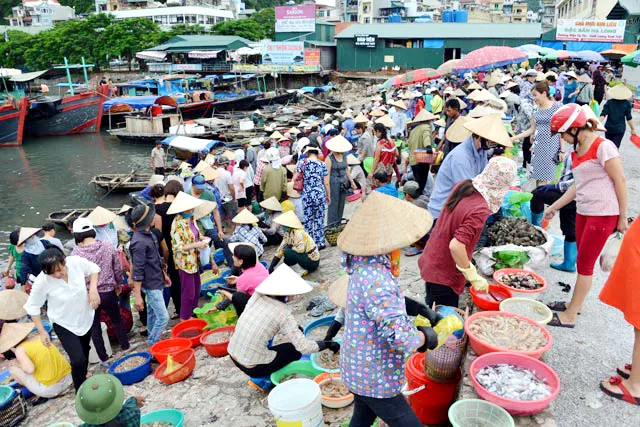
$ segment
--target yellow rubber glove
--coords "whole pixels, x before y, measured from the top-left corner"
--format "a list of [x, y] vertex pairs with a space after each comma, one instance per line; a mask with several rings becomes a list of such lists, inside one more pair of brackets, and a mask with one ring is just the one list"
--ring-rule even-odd
[[470, 267], [465, 269], [457, 265], [456, 266], [457, 269], [462, 272], [467, 281], [472, 284], [475, 290], [480, 291], [487, 291], [489, 286], [487, 280], [478, 274], [475, 266], [470, 262]]

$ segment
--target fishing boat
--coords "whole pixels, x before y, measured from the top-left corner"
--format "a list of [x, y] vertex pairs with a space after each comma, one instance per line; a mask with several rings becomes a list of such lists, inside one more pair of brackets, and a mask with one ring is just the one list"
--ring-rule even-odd
[[[88, 216], [94, 208], [82, 208], [78, 209], [64, 209], [57, 211], [51, 212], [47, 217], [46, 221], [59, 225], [63, 227], [67, 227], [71, 225], [75, 220], [79, 218]], [[121, 209], [119, 208], [110, 208], [109, 210], [116, 213]]]
[[0, 147], [18, 146], [22, 145], [25, 121], [29, 105], [29, 101], [26, 97], [22, 97], [16, 106], [13, 102], [7, 102], [3, 105], [0, 106]]
[[111, 192], [128, 192], [142, 190], [147, 186], [152, 174], [148, 173], [135, 173], [135, 171], [127, 174], [102, 174], [94, 176], [90, 182], [98, 187]]
[[182, 121], [179, 114], [165, 114], [163, 113], [155, 114], [149, 115], [130, 115], [125, 117], [125, 126], [122, 128], [107, 130], [109, 134], [118, 138], [123, 141], [133, 143], [155, 143], [164, 139], [170, 136], [180, 135], [198, 138], [212, 138], [216, 133], [204, 126], [193, 123], [186, 123]]
[[256, 98], [252, 106], [252, 109], [259, 108], [270, 105], [281, 104], [286, 104], [291, 102], [295, 102], [297, 98], [297, 93], [294, 91], [289, 93], [273, 94], [274, 95], [265, 94], [261, 97]]
[[48, 96], [40, 96], [32, 100], [26, 119], [24, 132], [26, 136], [57, 136], [84, 133], [99, 133], [103, 112], [102, 105], [106, 97], [96, 92], [85, 92], [62, 97]]

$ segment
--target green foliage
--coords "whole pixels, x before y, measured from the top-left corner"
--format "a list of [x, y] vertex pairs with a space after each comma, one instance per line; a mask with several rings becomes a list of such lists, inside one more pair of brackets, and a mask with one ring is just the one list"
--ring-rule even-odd
[[172, 30], [162, 32], [159, 42], [163, 43], [175, 36], [180, 35], [192, 35], [207, 34], [208, 32], [205, 28], [197, 24], [193, 25], [189, 24], [177, 24], [170, 29]]
[[129, 62], [129, 66], [136, 53], [154, 46], [160, 42], [161, 34], [158, 25], [149, 19], [139, 18], [134, 19], [129, 19], [116, 22], [106, 28], [103, 35], [107, 45], [107, 53], [111, 56], [124, 56]]
[[75, 8], [76, 14], [86, 14], [91, 13], [95, 11], [95, 4], [93, 0], [59, 0], [60, 4], [64, 6], [70, 6]]
[[264, 32], [266, 38], [274, 39], [275, 35], [275, 10], [272, 6], [268, 8], [265, 8], [258, 11], [249, 18], [256, 22], [260, 25]]
[[0, 0], [0, 21], [4, 24], [8, 24], [8, 21], [4, 18], [12, 15], [12, 7], [16, 6], [20, 4], [21, 4], [21, 0]]
[[215, 34], [226, 35], [233, 35], [246, 38], [250, 40], [257, 41], [265, 37], [265, 29], [255, 21], [250, 19], [244, 19], [242, 20], [235, 20], [223, 22], [214, 26], [213, 30]]

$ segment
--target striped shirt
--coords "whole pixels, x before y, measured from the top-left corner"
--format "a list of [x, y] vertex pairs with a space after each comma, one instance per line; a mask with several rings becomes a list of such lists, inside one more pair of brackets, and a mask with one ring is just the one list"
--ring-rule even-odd
[[230, 242], [242, 242], [249, 243], [253, 244], [256, 248], [257, 253], [259, 258], [264, 252], [263, 243], [267, 243], [267, 239], [261, 229], [256, 226], [245, 224], [240, 224], [236, 226], [236, 227], [230, 238]]

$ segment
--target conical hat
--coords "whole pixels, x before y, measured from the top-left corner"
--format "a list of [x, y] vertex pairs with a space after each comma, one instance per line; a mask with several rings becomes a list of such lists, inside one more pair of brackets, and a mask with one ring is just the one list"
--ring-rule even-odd
[[633, 95], [632, 91], [627, 87], [623, 84], [618, 84], [612, 88], [607, 91], [607, 97], [612, 99], [621, 100], [626, 100], [630, 99]]
[[298, 191], [293, 188], [294, 183], [293, 182], [289, 182], [287, 185], [287, 196], [290, 198], [299, 198], [302, 196], [301, 195]]
[[182, 191], [180, 191], [175, 198], [167, 211], [167, 215], [176, 214], [190, 210], [195, 208], [201, 205], [204, 201]]
[[221, 173], [209, 166], [202, 171], [201, 174], [204, 177], [205, 181], [212, 181], [220, 177]]
[[298, 128], [293, 127], [291, 128], [290, 128], [288, 132], [292, 134], [296, 134], [295, 135], [302, 133], [301, 132]]
[[381, 117], [387, 114], [379, 108], [371, 111], [370, 115], [373, 117]]
[[310, 292], [313, 288], [303, 279], [297, 274], [286, 264], [282, 264], [273, 271], [254, 291], [264, 295], [279, 296], [287, 296], [304, 294]]
[[442, 127], [444, 127], [446, 126], [446, 122], [445, 120], [441, 118], [434, 122], [434, 125]]
[[337, 242], [340, 249], [348, 254], [365, 256], [387, 254], [394, 250], [407, 246], [417, 241], [429, 231], [433, 223], [433, 218], [429, 212], [406, 201], [374, 191], [359, 208], [348, 223], [340, 235]]
[[577, 81], [581, 83], [592, 83], [593, 81], [586, 73], [585, 74], [581, 74], [578, 78]]
[[565, 73], [565, 75], [567, 78], [570, 77], [577, 80], [578, 76], [572, 71], [568, 71], [570, 72]]
[[464, 124], [464, 127], [472, 133], [485, 138], [496, 143], [506, 147], [512, 147], [512, 143], [509, 135], [506, 130], [503, 122], [497, 113], [477, 119], [471, 120]]
[[127, 204], [123, 204], [119, 211], [118, 210], [117, 215], [121, 215], [129, 211], [129, 210], [133, 208], [131, 206]]
[[329, 300], [338, 306], [343, 308], [346, 307], [348, 286], [349, 282], [349, 274], [343, 274], [336, 280], [331, 284], [328, 290], [328, 296]]
[[345, 138], [341, 135], [338, 135], [328, 140], [325, 144], [325, 147], [329, 150], [333, 152], [339, 153], [343, 153], [349, 151], [353, 148], [352, 144]]
[[272, 196], [267, 199], [266, 199], [259, 203], [261, 207], [268, 210], [281, 212], [282, 211], [282, 207], [280, 203], [276, 197]]
[[414, 119], [410, 121], [411, 123], [426, 122], [428, 121], [437, 119], [438, 117], [427, 110], [426, 109], [422, 109]]
[[519, 85], [515, 82], [511, 81], [510, 82], [506, 84], [505, 88], [505, 92], [502, 93], [509, 93], [508, 90], [509, 89], [513, 87], [517, 86]]
[[361, 113], [360, 113], [353, 119], [354, 123], [366, 123], [369, 121], [365, 115]]
[[401, 109], [406, 110], [407, 110], [407, 107], [403, 100], [395, 100], [391, 102], [390, 101], [389, 105], [394, 106]]
[[461, 99], [456, 97], [452, 99], [457, 99], [459, 103], [460, 107], [460, 110], [462, 110], [466, 109], [468, 105]]
[[269, 136], [269, 138], [277, 140], [283, 137], [283, 136], [280, 132], [276, 130]]
[[14, 347], [25, 339], [31, 332], [36, 324], [30, 322], [25, 323], [4, 323], [2, 330], [0, 333], [0, 353], [4, 353]]
[[203, 160], [201, 160], [196, 166], [193, 170], [195, 173], [199, 173], [201, 172], [208, 167], [210, 167], [210, 165], [206, 162]]
[[111, 211], [100, 206], [98, 206], [86, 217], [91, 221], [94, 226], [102, 226], [110, 223], [116, 219], [117, 214]]
[[471, 94], [467, 96], [468, 99], [473, 101], [476, 102], [481, 102], [488, 101], [492, 99], [495, 99], [495, 96], [488, 91], [484, 89], [480, 89], [471, 93]]
[[353, 118], [351, 109], [350, 111], [348, 108], [347, 111], [346, 109], [342, 115], [342, 117], [346, 119], [349, 118]]
[[231, 221], [237, 224], [255, 224], [259, 222], [259, 219], [252, 213], [247, 209], [244, 209], [238, 213]]
[[217, 208], [217, 203], [214, 201], [208, 201], [204, 200], [203, 203], [196, 207], [193, 214], [195, 221], [211, 214], [212, 211]]
[[32, 236], [39, 232], [42, 228], [22, 227], [20, 229], [18, 242], [17, 244], [18, 246], [22, 244], [28, 239]]
[[272, 221], [276, 223], [288, 227], [299, 229], [303, 228], [302, 224], [295, 213], [295, 211], [288, 211], [279, 216]]
[[482, 86], [478, 83], [474, 81], [470, 83], [470, 85], [466, 88], [471, 91], [476, 90], [481, 90], [482, 88]]
[[395, 125], [394, 121], [387, 115], [385, 115], [375, 120], [375, 123], [379, 123], [384, 125], [387, 128], [393, 128]]
[[495, 76], [491, 76], [488, 81], [487, 83], [487, 87], [493, 87], [497, 85], [498, 84], [502, 84], [501, 80], [499, 77]]
[[347, 157], [347, 164], [351, 166], [352, 165], [357, 165], [361, 163], [359, 159], [359, 158], [352, 154], [349, 154]]
[[542, 72], [538, 72], [538, 73], [535, 80], [537, 82], [545, 81], [546, 79], [546, 74]]
[[453, 95], [460, 97], [460, 96], [464, 97], [468, 95], [461, 89], [459, 88], [453, 92]]
[[191, 168], [191, 164], [188, 163], [184, 161], [182, 161], [178, 167], [178, 169], [182, 170], [184, 169]]
[[163, 184], [164, 178], [164, 176], [162, 175], [156, 174], [152, 174], [148, 182], [148, 186], [155, 186], [155, 185], [160, 183]]
[[232, 151], [228, 150], [226, 150], [221, 154], [230, 161], [236, 160], [235, 159], [235, 155]]
[[4, 290], [0, 292], [0, 320], [16, 320], [27, 315], [27, 314], [23, 307], [26, 303], [28, 298], [27, 294], [21, 291], [15, 290]]
[[447, 130], [445, 136], [448, 141], [456, 143], [460, 143], [464, 141], [470, 137], [471, 133], [464, 127], [464, 123], [470, 119], [465, 116], [459, 116], [451, 125]]
[[494, 114], [498, 114], [502, 117], [505, 117], [505, 113], [502, 111], [487, 105], [477, 105], [474, 109], [470, 111], [467, 117], [474, 119], [483, 117]]

